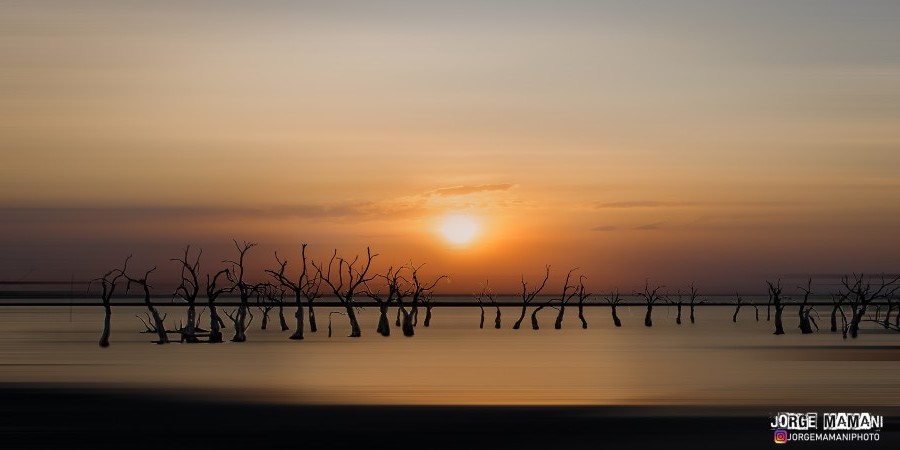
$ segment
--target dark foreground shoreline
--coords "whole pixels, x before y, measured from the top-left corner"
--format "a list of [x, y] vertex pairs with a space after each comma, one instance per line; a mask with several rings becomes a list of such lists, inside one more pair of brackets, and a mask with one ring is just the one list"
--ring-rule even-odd
[[[4, 384], [0, 386], [0, 448], [120, 448], [154, 448], [161, 449], [204, 448], [216, 449], [229, 448], [265, 449], [272, 448], [410, 448], [433, 449], [505, 448], [528, 449], [689, 448], [693, 449], [786, 448], [900, 448], [900, 408], [870, 408], [776, 407], [772, 408], [651, 406], [342, 406], [258, 404], [204, 399], [167, 391], [123, 390], [65, 386]], [[767, 422], [770, 411], [869, 411], [886, 416], [880, 442], [856, 443], [791, 442], [776, 446]]]

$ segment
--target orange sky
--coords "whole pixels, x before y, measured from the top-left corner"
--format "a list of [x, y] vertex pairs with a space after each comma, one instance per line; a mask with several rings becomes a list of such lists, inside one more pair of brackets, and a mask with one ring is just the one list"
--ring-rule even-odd
[[[132, 252], [140, 264], [165, 266], [186, 242], [205, 247], [211, 264], [227, 253], [231, 237], [261, 242], [253, 264], [268, 264], [272, 252], [306, 240], [317, 255], [360, 252], [371, 244], [384, 264], [421, 262], [452, 277], [444, 292], [471, 292], [488, 275], [497, 290], [511, 290], [522, 272], [536, 277], [548, 263], [560, 278], [569, 267], [581, 267], [597, 289], [632, 289], [648, 277], [679, 288], [694, 280], [712, 290], [759, 289], [764, 278], [787, 274], [898, 270], [897, 231], [900, 219], [900, 126], [899, 7], [886, 2], [733, 2], [637, 3], [527, 2], [262, 2], [242, 6], [208, 2], [148, 5], [72, 1], [4, 4], [0, 22], [0, 279], [93, 277]], [[470, 215], [482, 225], [476, 239], [463, 249], [452, 246], [437, 232], [441, 217], [453, 212]]]

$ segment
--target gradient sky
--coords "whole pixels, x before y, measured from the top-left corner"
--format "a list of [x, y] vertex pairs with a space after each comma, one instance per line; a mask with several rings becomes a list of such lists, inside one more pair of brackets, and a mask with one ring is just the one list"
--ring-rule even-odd
[[[228, 254], [231, 238], [259, 241], [251, 265], [269, 265], [274, 248], [295, 258], [299, 241], [309, 242], [314, 256], [357, 253], [372, 245], [382, 265], [412, 261], [452, 276], [441, 292], [471, 292], [487, 276], [496, 290], [512, 290], [521, 273], [535, 277], [550, 263], [559, 279], [569, 267], [581, 267], [594, 290], [637, 288], [647, 276], [676, 289], [694, 281], [709, 290], [761, 289], [764, 278], [794, 274], [900, 270], [900, 4], [896, 1], [365, 1], [306, 2], [42, 1], [0, 2], [0, 279], [94, 278], [133, 252], [136, 266], [160, 265], [163, 278], [176, 269], [169, 261], [187, 242], [204, 248], [209, 270]], [[451, 212], [470, 214], [482, 224], [476, 242], [456, 249], [437, 234], [440, 218]]]

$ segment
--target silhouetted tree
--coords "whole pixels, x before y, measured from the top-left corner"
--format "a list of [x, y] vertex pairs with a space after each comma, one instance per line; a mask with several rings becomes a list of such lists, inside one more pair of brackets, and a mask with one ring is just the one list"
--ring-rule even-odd
[[391, 266], [384, 275], [378, 275], [378, 277], [383, 278], [387, 287], [387, 297], [383, 297], [380, 293], [373, 291], [369, 288], [368, 283], [365, 283], [365, 294], [377, 302], [379, 309], [379, 319], [376, 331], [381, 335], [386, 337], [390, 335], [390, 328], [389, 321], [387, 316], [391, 303], [396, 300], [401, 291], [406, 295], [405, 280], [400, 273], [403, 268], [395, 269]]
[[740, 295], [736, 293], [736, 308], [733, 315], [733, 322], [736, 323], [737, 321], [737, 317], [741, 308], [743, 299]]
[[582, 275], [579, 279], [579, 285], [575, 294], [578, 298], [578, 316], [582, 324], [583, 329], [588, 329], [588, 324], [584, 316], [584, 306], [585, 302], [592, 294], [587, 292], [583, 281], [587, 278]]
[[431, 295], [433, 288], [443, 279], [448, 277], [445, 275], [440, 275], [430, 283], [424, 282], [420, 279], [419, 271], [423, 265], [418, 266], [410, 266], [412, 286], [411, 314], [404, 314], [403, 329], [405, 336], [412, 336], [414, 333], [413, 328], [415, 324], [415, 316], [417, 308], [420, 302], [430, 302], [427, 298]]
[[226, 274], [232, 284], [232, 288], [238, 292], [240, 299], [240, 305], [235, 313], [226, 313], [234, 324], [235, 332], [231, 342], [246, 342], [246, 331], [249, 327], [249, 323], [247, 319], [248, 315], [252, 318], [249, 302], [251, 295], [256, 294], [256, 285], [249, 283], [245, 280], [245, 270], [244, 265], [247, 252], [258, 244], [247, 242], [240, 244], [234, 239], [234, 244], [239, 254], [237, 261], [225, 260], [226, 263], [230, 263], [232, 267]]
[[[561, 329], [566, 305], [570, 300], [578, 294], [578, 286], [569, 285], [569, 282], [571, 275], [577, 268], [569, 271], [565, 280], [563, 293], [560, 299], [558, 313], [554, 327], [556, 329]], [[579, 309], [580, 318], [582, 317], [581, 312], [583, 308], [580, 303]], [[568, 292], [571, 288], [571, 293]]]
[[802, 334], [809, 334], [813, 333], [812, 327], [815, 322], [810, 315], [814, 308], [807, 306], [809, 298], [811, 294], [811, 285], [812, 279], [809, 277], [807, 287], [798, 287], [803, 293], [803, 299], [798, 311], [799, 321], [799, 327]]
[[[491, 305], [496, 308], [495, 325], [495, 329], [501, 329], [501, 311], [499, 306], [498, 306], [493, 293], [489, 287], [487, 279], [482, 287], [482, 291], [478, 298], [479, 303], [481, 304], [484, 298], [487, 298]], [[482, 326], [484, 319], [484, 310], [482, 306]]]
[[[575, 287], [570, 285], [569, 282], [572, 274], [575, 269], [573, 269], [568, 272], [565, 280], [562, 294], [559, 299], [552, 298], [536, 307], [531, 314], [531, 320], [533, 330], [539, 330], [539, 325], [537, 315], [544, 307], [551, 306], [555, 302], [559, 301], [559, 306], [557, 309], [560, 313], [557, 318], [556, 325], [556, 329], [561, 329], [562, 315], [564, 312], [565, 305], [574, 294]], [[572, 289], [572, 293], [568, 292]]]
[[522, 321], [523, 321], [527, 312], [527, 308], [535, 298], [544, 288], [549, 277], [550, 269], [549, 264], [546, 268], [545, 276], [541, 284], [536, 289], [529, 291], [523, 274], [521, 282], [522, 286], [522, 309], [521, 314], [514, 324], [513, 329], [519, 329]]
[[647, 310], [644, 323], [646, 327], [652, 327], [652, 308], [656, 302], [663, 298], [657, 292], [664, 286], [658, 286], [651, 289], [649, 284], [649, 280], [646, 280], [644, 289], [642, 292], [636, 293], [636, 295], [643, 298], [647, 305]]
[[181, 264], [181, 281], [175, 292], [174, 296], [180, 297], [188, 304], [187, 321], [186, 325], [181, 331], [181, 342], [194, 343], [198, 342], [196, 326], [197, 321], [196, 317], [195, 304], [200, 288], [198, 271], [199, 273], [200, 258], [202, 254], [202, 249], [197, 255], [195, 260], [190, 261], [190, 245], [185, 247], [184, 257], [170, 259]]
[[613, 322], [616, 327], [621, 327], [622, 324], [617, 314], [617, 305], [621, 302], [621, 298], [619, 294], [618, 289], [614, 289], [609, 296], [605, 297], [605, 301], [610, 305], [611, 315]]
[[302, 299], [306, 298], [308, 306], [309, 320], [311, 333], [317, 331], [313, 306], [313, 301], [321, 296], [320, 292], [321, 280], [318, 273], [310, 276], [309, 264], [305, 252], [307, 244], [301, 243], [301, 270], [296, 282], [289, 279], [285, 273], [288, 262], [280, 260], [276, 252], [275, 259], [279, 266], [278, 271], [266, 270], [282, 287], [293, 293], [296, 306], [295, 316], [296, 320], [296, 329], [289, 339], [296, 340], [302, 340], [304, 336], [303, 312]]
[[157, 310], [151, 300], [150, 290], [151, 286], [148, 283], [148, 278], [151, 273], [156, 270], [156, 266], [147, 271], [142, 278], [132, 278], [127, 273], [127, 265], [129, 257], [120, 273], [127, 279], [126, 294], [133, 284], [141, 287], [144, 293], [144, 302], [148, 309], [153, 322], [153, 326], [152, 330], [156, 332], [158, 336], [157, 344], [166, 344], [169, 342], [164, 323], [164, 318], [160, 316]]
[[767, 281], [769, 297], [769, 303], [773, 305], [775, 309], [775, 335], [780, 335], [784, 334], [782, 318], [783, 310], [785, 306], [782, 293], [781, 283], [779, 279], [774, 285], [772, 282]]
[[208, 308], [210, 312], [210, 328], [208, 340], [211, 343], [220, 343], [224, 340], [220, 329], [225, 327], [224, 322], [219, 315], [215, 303], [219, 296], [227, 292], [231, 292], [232, 288], [228, 286], [222, 287], [218, 287], [219, 279], [222, 275], [228, 278], [228, 269], [222, 269], [213, 276], [207, 273], [206, 291], [208, 304]]
[[695, 323], [695, 307], [706, 302], [702, 300], [698, 301], [699, 297], [699, 292], [692, 283], [691, 285], [689, 298], [690, 314], [690, 320], [692, 324]]
[[262, 314], [261, 325], [261, 330], [266, 330], [268, 326], [270, 312], [276, 305], [276, 299], [278, 295], [275, 291], [274, 286], [268, 283], [259, 283], [254, 288], [256, 295], [256, 305]]
[[105, 311], [104, 326], [99, 342], [99, 346], [104, 348], [109, 346], [109, 339], [111, 332], [111, 299], [117, 286], [118, 281], [123, 275], [122, 271], [118, 269], [113, 269], [106, 273], [103, 277], [93, 280], [99, 282], [102, 290], [101, 297]]
[[484, 328], [485, 317], [484, 302], [485, 293], [484, 288], [481, 293], [472, 294], [474, 298], [478, 304], [480, 309], [480, 319], [479, 328], [482, 329]]
[[882, 274], [880, 281], [873, 285], [873, 281], [871, 277], [867, 277], [862, 274], [853, 274], [853, 279], [852, 281], [846, 276], [842, 278], [842, 284], [847, 292], [847, 298], [852, 311], [852, 317], [849, 323], [849, 333], [852, 338], [858, 338], [859, 325], [865, 316], [867, 309], [872, 302], [878, 299], [886, 298], [894, 294], [900, 287], [897, 283], [900, 281], [900, 276], [891, 279]]
[[675, 299], [672, 303], [676, 304], [676, 313], [677, 311], [676, 320], [676, 324], [681, 325], [682, 323], [682, 316], [683, 298], [682, 294], [680, 290], [678, 290], [675, 295]]
[[351, 262], [337, 256], [337, 249], [333, 254], [327, 267], [323, 272], [321, 265], [311, 264], [317, 269], [319, 277], [329, 286], [344, 308], [350, 323], [351, 331], [350, 337], [361, 337], [361, 330], [355, 312], [354, 296], [363, 284], [374, 279], [375, 275], [369, 278], [368, 274], [373, 258], [377, 256], [372, 254], [370, 248], [367, 247], [367, 258], [365, 263], [360, 263], [358, 254]]

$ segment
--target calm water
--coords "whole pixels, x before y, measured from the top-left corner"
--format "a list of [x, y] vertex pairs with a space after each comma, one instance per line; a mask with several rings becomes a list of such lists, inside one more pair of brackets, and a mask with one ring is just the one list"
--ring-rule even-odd
[[[684, 325], [675, 325], [674, 308], [655, 307], [653, 328], [643, 327], [643, 308], [619, 308], [624, 327], [613, 328], [607, 308], [586, 308], [589, 330], [580, 329], [575, 309], [568, 310], [563, 330], [552, 329], [555, 310], [541, 311], [541, 331], [531, 330], [528, 317], [519, 331], [510, 329], [518, 310], [503, 309], [503, 329], [493, 329], [493, 311], [487, 310], [486, 329], [478, 329], [479, 309], [435, 309], [431, 328], [417, 327], [417, 336], [405, 339], [396, 327], [389, 339], [376, 335], [377, 311], [371, 307], [359, 314], [364, 334], [360, 339], [349, 339], [346, 318], [335, 316], [333, 338], [327, 338], [327, 307], [317, 310], [320, 329], [300, 342], [287, 340], [289, 332], [280, 332], [274, 312], [268, 331], [259, 331], [259, 314], [252, 325], [247, 343], [154, 345], [135, 315], [141, 308], [114, 308], [111, 347], [102, 350], [97, 344], [102, 325], [102, 308], [4, 307], [0, 311], [0, 382], [48, 382], [109, 387], [181, 389], [199, 395], [293, 403], [419, 404], [501, 404], [830, 405], [900, 405], [900, 334], [867, 326], [857, 341], [844, 340], [826, 329], [814, 335], [800, 336], [794, 307], [785, 311], [786, 336], [773, 336], [763, 308], [760, 322], [755, 321], [752, 307], [742, 309], [737, 325], [731, 322], [732, 308], [699, 307], [697, 324], [689, 324], [686, 307]], [[183, 315], [183, 308], [164, 308], [170, 319]], [[285, 309], [290, 324], [293, 312]]]

